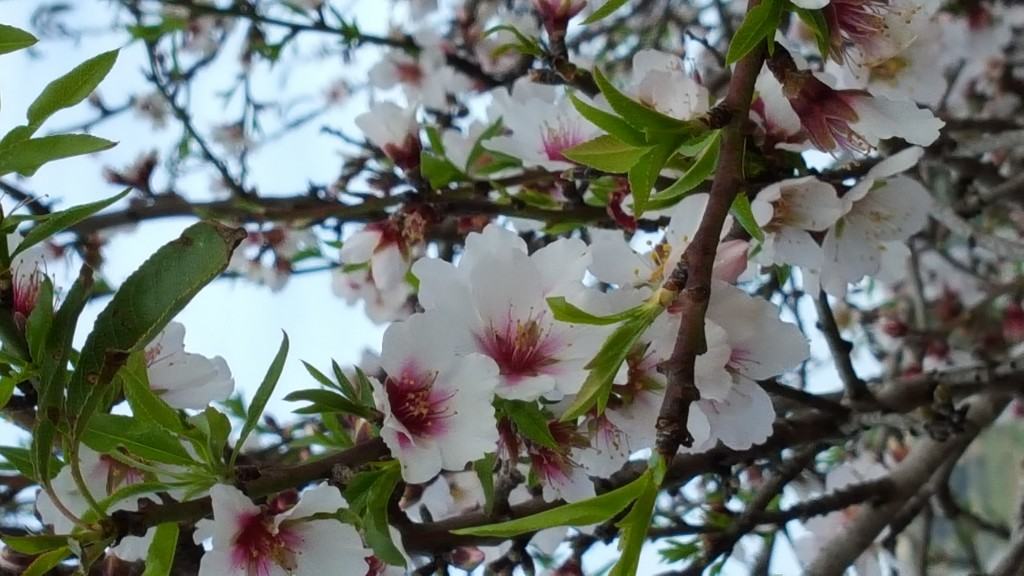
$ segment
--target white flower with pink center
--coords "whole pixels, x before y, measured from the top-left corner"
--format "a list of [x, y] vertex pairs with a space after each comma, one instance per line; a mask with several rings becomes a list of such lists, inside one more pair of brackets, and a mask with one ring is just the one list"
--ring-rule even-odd
[[498, 94], [488, 116], [494, 119], [501, 117], [505, 126], [511, 130], [511, 135], [498, 136], [485, 142], [484, 147], [521, 159], [525, 167], [539, 167], [553, 171], [570, 169], [576, 166], [563, 155], [565, 150], [599, 136], [602, 132], [582, 117], [565, 95], [546, 86], [538, 88], [525, 81], [517, 81], [511, 94]]
[[355, 233], [344, 242], [340, 251], [340, 258], [346, 265], [369, 263], [374, 282], [378, 289], [385, 291], [393, 289], [404, 280], [409, 268], [409, 250], [402, 236], [402, 232], [396, 224], [390, 220], [367, 224], [363, 230]]
[[462, 94], [470, 90], [472, 86], [468, 79], [447, 65], [444, 53], [436, 46], [427, 46], [417, 55], [411, 55], [399, 49], [391, 50], [371, 68], [368, 74], [371, 85], [385, 89], [400, 85], [409, 103], [418, 102], [431, 109], [446, 110], [449, 106], [449, 96]]
[[363, 301], [365, 314], [374, 324], [383, 324], [408, 317], [412, 312], [408, 301], [413, 292], [407, 282], [401, 282], [386, 290], [379, 289], [368, 268], [359, 268], [347, 271], [339, 267], [332, 275], [332, 292], [351, 306]]
[[371, 143], [379, 148], [398, 166], [404, 170], [413, 169], [419, 165], [421, 147], [419, 139], [419, 125], [416, 119], [416, 106], [403, 108], [391, 102], [384, 101], [371, 104], [370, 109], [355, 118], [355, 123]]
[[213, 510], [212, 533], [212, 549], [203, 554], [198, 576], [316, 576], [337, 571], [341, 566], [366, 566], [365, 559], [373, 553], [363, 547], [361, 538], [354, 528], [334, 519], [313, 519], [317, 515], [334, 513], [347, 506], [337, 487], [321, 484], [303, 493], [297, 504], [289, 509], [283, 497], [259, 507], [235, 487], [226, 485], [216, 485], [210, 490]]
[[632, 82], [634, 96], [642, 103], [664, 114], [682, 120], [690, 119], [707, 111], [709, 106], [709, 95], [707, 89], [698, 82], [693, 75], [686, 71], [683, 60], [676, 55], [656, 50], [641, 50], [633, 56]]
[[493, 359], [501, 373], [496, 395], [509, 399], [533, 400], [542, 396], [554, 399], [577, 392], [589, 373], [585, 366], [593, 358], [609, 332], [607, 327], [567, 324], [555, 320], [546, 301], [547, 297], [561, 296], [571, 299], [581, 297], [586, 292], [582, 279], [590, 259], [586, 245], [577, 239], [561, 239], [529, 255], [524, 241], [512, 232], [493, 224], [480, 233], [469, 234], [459, 266], [437, 259], [422, 259], [414, 264], [413, 272], [420, 282], [419, 300], [426, 310], [439, 312], [444, 321], [437, 326], [437, 332], [452, 337], [455, 354], [481, 353]]
[[924, 152], [921, 148], [913, 147], [902, 151], [884, 160], [875, 166], [852, 188], [843, 196], [844, 214], [828, 231], [822, 245], [825, 256], [820, 267], [808, 270], [807, 283], [814, 290], [818, 282], [828, 293], [838, 296], [844, 295], [848, 284], [858, 282], [865, 276], [878, 276], [888, 253], [905, 254], [904, 242], [926, 225], [932, 201], [931, 195], [918, 181], [900, 174], [914, 165]]
[[761, 264], [785, 264], [801, 266], [814, 266], [821, 262], [823, 255], [821, 248], [810, 232], [822, 232], [832, 225], [844, 213], [843, 204], [832, 186], [812, 176], [800, 178], [783, 180], [761, 190], [751, 204], [753, 215], [765, 233], [765, 239], [756, 258]]
[[144, 350], [150, 388], [172, 407], [184, 409], [205, 409], [212, 402], [226, 400], [234, 390], [234, 380], [226, 361], [220, 356], [210, 358], [197, 354], [185, 352], [184, 347], [185, 326], [177, 322], [171, 322]]
[[401, 464], [403, 477], [408, 483], [425, 483], [443, 470], [461, 470], [468, 463], [496, 450], [497, 432], [492, 402], [499, 369], [491, 359], [480, 354], [456, 355], [454, 347], [444, 333], [447, 319], [437, 313], [415, 314], [405, 321], [392, 324], [384, 334], [381, 363], [386, 376], [383, 382], [374, 381], [374, 397], [378, 408], [385, 415], [380, 435]]

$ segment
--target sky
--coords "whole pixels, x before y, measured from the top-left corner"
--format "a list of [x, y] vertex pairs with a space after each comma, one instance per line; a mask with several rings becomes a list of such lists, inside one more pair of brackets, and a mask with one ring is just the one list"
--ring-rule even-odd
[[[292, 353], [267, 411], [278, 418], [291, 409], [282, 399], [289, 391], [316, 386], [299, 363], [300, 358], [326, 370], [332, 358], [344, 366], [357, 362], [365, 348], [378, 349], [384, 327], [372, 325], [358, 306], [350, 307], [331, 293], [329, 273], [294, 276], [279, 294], [245, 280], [219, 279], [201, 292], [176, 319], [186, 325], [186, 351], [223, 356], [231, 368], [237, 388], [249, 399], [278, 348], [282, 330], [290, 336]], [[75, 28], [93, 31], [77, 41], [44, 38], [33, 50], [0, 56], [0, 134], [23, 121], [28, 104], [48, 82], [88, 57], [113, 48], [122, 48], [117, 64], [98, 91], [108, 105], [115, 107], [145, 88], [140, 76], [145, 64], [142, 45], [127, 44], [125, 36], [105, 33], [113, 16], [108, 2], [92, 0], [73, 3]], [[113, 149], [88, 158], [67, 159], [45, 167], [21, 185], [66, 207], [111, 196], [120, 190], [102, 179], [103, 166], [124, 168], [147, 150], [172, 150], [180, 134], [172, 121], [165, 129], [149, 128], [147, 122], [129, 113], [97, 125], [91, 133], [120, 143]], [[267, 196], [301, 193], [310, 182], [326, 184], [339, 172], [342, 145], [336, 138], [319, 132], [324, 125], [342, 129], [348, 135], [359, 135], [351, 119], [365, 107], [365, 99], [355, 98], [286, 137], [252, 154], [251, 178]], [[256, 97], [277, 98], [294, 103], [291, 118], [296, 116], [338, 78], [323, 74], [332, 67], [316, 57], [303, 57], [287, 70], [260, 69], [253, 87]], [[115, 286], [161, 245], [175, 238], [193, 219], [175, 218], [149, 222], [113, 236], [106, 251], [105, 274]], [[236, 118], [237, 103], [224, 106], [217, 96], [238, 69], [230, 55], [237, 54], [240, 35], [235, 33], [225, 55], [199, 78], [192, 108], [200, 128], [207, 130], [222, 118]], [[386, 34], [389, 18], [402, 19], [401, 11], [386, 13], [385, 3], [367, 0], [348, 3], [363, 31]], [[0, 21], [31, 30], [30, 18], [38, 0], [0, 0]], [[178, 188], [201, 200], [216, 196], [212, 171], [201, 171], [180, 180]], [[45, 125], [43, 132], [60, 130], [90, 119], [96, 113], [83, 106], [59, 113]], [[614, 546], [598, 545], [586, 560], [587, 573], [595, 573], [616, 557]], [[346, 69], [353, 83], [365, 82], [365, 69], [376, 58], [373, 49], [364, 49], [354, 64]], [[84, 340], [89, 326], [108, 301], [98, 298], [86, 308], [75, 340], [79, 346]], [[642, 575], [666, 570], [652, 546], [646, 548], [640, 565]], [[4, 423], [0, 427], [0, 444], [15, 445], [25, 441], [25, 434]], [[791, 552], [783, 545], [776, 552], [780, 568], [794, 567]], [[75, 272], [57, 263], [49, 270], [59, 281], [73, 277]], [[325, 38], [313, 38], [302, 46], [303, 54], [314, 54]], [[836, 382], [830, 365], [817, 368], [823, 382]], [[828, 356], [820, 337], [811, 342], [817, 357]], [[731, 561], [724, 574], [744, 574], [740, 565]]]

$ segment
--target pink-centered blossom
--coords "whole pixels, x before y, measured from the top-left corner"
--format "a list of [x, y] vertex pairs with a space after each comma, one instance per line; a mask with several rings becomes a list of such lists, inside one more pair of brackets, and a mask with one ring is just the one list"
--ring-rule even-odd
[[381, 149], [396, 165], [404, 170], [412, 170], [419, 166], [421, 147], [419, 137], [419, 125], [416, 119], [416, 106], [403, 108], [391, 102], [384, 101], [372, 104], [369, 110], [356, 117], [355, 122], [371, 143]]
[[313, 519], [317, 515], [333, 514], [348, 505], [337, 488], [326, 484], [321, 484], [305, 492], [294, 506], [285, 498], [272, 499], [269, 503], [259, 507], [234, 486], [219, 484], [210, 489], [213, 510], [212, 533], [212, 549], [203, 554], [198, 576], [315, 576], [332, 572], [343, 566], [366, 566], [365, 559], [373, 553], [363, 547], [361, 538], [354, 528], [335, 519]]
[[763, 264], [781, 264], [814, 266], [820, 264], [822, 257], [822, 249], [811, 233], [825, 231], [843, 214], [843, 206], [833, 186], [812, 176], [783, 180], [761, 190], [751, 204], [753, 216], [764, 232], [765, 238], [756, 259]]
[[581, 282], [590, 260], [586, 245], [577, 239], [561, 239], [531, 254], [520, 236], [492, 223], [481, 233], [472, 233], [467, 237], [465, 250], [457, 266], [443, 260], [428, 258], [417, 261], [411, 269], [420, 282], [419, 300], [424, 309], [440, 313], [432, 317], [443, 320], [434, 328], [440, 336], [452, 338], [455, 354], [484, 354], [495, 362], [501, 372], [496, 395], [510, 399], [533, 400], [543, 396], [554, 399], [577, 392], [589, 373], [586, 367], [609, 333], [607, 327], [571, 324], [555, 321], [546, 298], [560, 296], [573, 300], [587, 291]]
[[401, 464], [403, 477], [409, 483], [424, 483], [443, 470], [461, 470], [466, 464], [496, 450], [497, 436], [492, 400], [498, 380], [498, 369], [493, 360], [480, 354], [456, 355], [454, 346], [440, 329], [446, 319], [435, 313], [413, 315], [405, 321], [392, 324], [385, 333], [382, 349], [381, 364], [386, 375], [383, 381], [374, 381], [374, 398], [378, 408], [385, 416], [380, 435]]

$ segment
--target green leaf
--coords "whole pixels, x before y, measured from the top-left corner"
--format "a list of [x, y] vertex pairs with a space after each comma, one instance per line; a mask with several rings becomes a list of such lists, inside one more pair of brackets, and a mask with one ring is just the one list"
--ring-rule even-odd
[[396, 462], [386, 467], [378, 479], [368, 487], [366, 494], [366, 510], [364, 518], [365, 539], [377, 557], [390, 565], [399, 566], [405, 566], [404, 558], [393, 542], [390, 533], [388, 519], [388, 507], [391, 496], [396, 488], [401, 476], [400, 468]]
[[167, 522], [157, 526], [153, 539], [148, 550], [145, 562], [145, 568], [142, 576], [170, 576], [178, 540], [179, 527], [175, 522]]
[[741, 190], [736, 196], [731, 206], [730, 211], [746, 232], [759, 242], [764, 242], [764, 233], [754, 217], [749, 199]]
[[495, 454], [491, 453], [474, 462], [473, 467], [480, 482], [484, 497], [484, 510], [485, 514], [490, 515], [493, 509], [494, 499], [494, 476], [496, 461], [497, 459]]
[[635, 480], [623, 486], [589, 499], [564, 505], [526, 517], [494, 524], [453, 530], [453, 534], [502, 538], [508, 538], [557, 526], [568, 526], [579, 527], [603, 522], [615, 516], [623, 510], [641, 494], [648, 481], [646, 473]]
[[494, 153], [484, 148], [483, 143], [488, 140], [501, 134], [504, 130], [502, 119], [500, 117], [484, 130], [476, 140], [466, 161], [466, 165], [458, 168], [467, 173], [473, 173], [479, 171], [482, 167], [478, 167], [477, 165], [481, 158], [486, 154], [494, 157]]
[[66, 294], [63, 302], [55, 315], [48, 335], [46, 347], [48, 352], [42, 366], [37, 413], [43, 418], [54, 420], [55, 413], [61, 410], [68, 374], [67, 364], [72, 352], [72, 342], [78, 319], [92, 292], [94, 282], [92, 266], [86, 264], [81, 267], [79, 275]]
[[[4, 446], [0, 446], [0, 456], [12, 467], [24, 476], [38, 481], [33, 466], [33, 456], [29, 449], [16, 447]], [[47, 466], [48, 470], [54, 471], [51, 477], [55, 476], [55, 472], [59, 469], [61, 464], [56, 458], [51, 455], [50, 461]]]
[[509, 47], [515, 49], [521, 53], [540, 58], [544, 56], [544, 51], [537, 40], [526, 35], [513, 26], [507, 25], [499, 25], [491, 28], [486, 31], [483, 36], [485, 38], [500, 31], [506, 31], [511, 33], [517, 38], [517, 43], [512, 43], [501, 46], [492, 54], [496, 56], [508, 50]]
[[30, 229], [12, 253], [12, 257], [58, 233], [63, 231], [122, 199], [132, 190], [129, 188], [107, 199], [77, 206], [49, 215]]
[[11, 147], [4, 150], [0, 156], [0, 175], [15, 172], [24, 176], [31, 176], [44, 164], [55, 160], [92, 153], [108, 149], [116, 145], [116, 143], [87, 134], [66, 134], [29, 139], [16, 143]]
[[628, 178], [633, 199], [633, 212], [638, 219], [645, 210], [653, 188], [661, 171], [678, 146], [678, 142], [661, 143], [650, 149], [629, 169]]
[[39, 556], [22, 572], [21, 576], [44, 576], [48, 573], [70, 555], [70, 548], [65, 546], [46, 553]]
[[257, 425], [282, 373], [289, 348], [289, 340], [287, 334], [283, 333], [282, 341], [276, 354], [264, 378], [256, 392], [249, 406], [245, 421], [233, 451], [230, 466], [233, 466], [235, 459], [240, 452], [245, 441]]
[[232, 251], [246, 235], [243, 230], [205, 221], [188, 227], [179, 238], [162, 247], [129, 276], [95, 321], [94, 328], [82, 347], [79, 360], [69, 386], [67, 403], [69, 416], [74, 423], [73, 431], [77, 434], [81, 432], [97, 407], [113, 376], [131, 352], [143, 349], [196, 294], [226, 268]]
[[459, 169], [447, 159], [436, 155], [428, 151], [422, 150], [420, 160], [420, 169], [422, 174], [428, 181], [433, 189], [441, 188], [452, 182], [463, 179], [463, 175]]
[[495, 404], [497, 409], [514, 423], [519, 433], [532, 442], [551, 449], [559, 450], [559, 444], [551, 433], [549, 426], [549, 418], [535, 402], [496, 399]]
[[622, 530], [619, 541], [620, 556], [610, 576], [633, 576], [636, 572], [642, 550], [650, 524], [658, 492], [664, 473], [664, 464], [661, 458], [657, 456], [657, 462], [654, 468], [649, 468], [641, 477], [644, 481], [640, 492], [629, 513], [617, 524]]
[[690, 168], [677, 180], [671, 185], [660, 192], [649, 200], [648, 209], [662, 209], [674, 205], [713, 174], [717, 164], [720, 146], [720, 133], [716, 132]]
[[559, 321], [576, 324], [599, 325], [612, 325], [628, 320], [642, 313], [644, 308], [642, 304], [614, 314], [603, 316], [596, 316], [585, 311], [568, 302], [563, 296], [547, 298], [548, 307], [552, 310], [555, 319]]
[[30, 451], [33, 472], [32, 477], [38, 481], [46, 482], [55, 476], [57, 468], [53, 468], [54, 459], [52, 452], [56, 428], [54, 423], [49, 418], [38, 418], [33, 431]]
[[34, 130], [57, 111], [73, 106], [89, 96], [110, 71], [118, 57], [118, 50], [113, 50], [94, 57], [84, 62], [63, 76], [47, 85], [43, 91], [29, 107], [27, 114], [30, 129]]
[[630, 98], [615, 87], [599, 69], [595, 68], [593, 72], [594, 80], [611, 107], [616, 112], [628, 123], [636, 128], [643, 130], [651, 129], [661, 131], [682, 130], [687, 127], [688, 123], [666, 115]]
[[332, 360], [332, 371], [344, 395], [349, 398], [358, 399], [365, 402], [367, 399], [360, 396], [356, 388], [352, 384], [339, 365], [336, 361]]
[[231, 430], [231, 423], [227, 416], [212, 407], [207, 407], [203, 412], [195, 416], [190, 420], [200, 434], [199, 439], [203, 444], [201, 450], [208, 454], [208, 460], [215, 469], [220, 469], [224, 461], [224, 453]]
[[82, 437], [83, 442], [98, 453], [110, 453], [122, 448], [139, 457], [163, 463], [188, 467], [195, 465], [195, 460], [185, 449], [179, 440], [152, 422], [127, 416], [111, 414], [97, 414], [91, 420]]
[[643, 132], [618, 116], [594, 106], [579, 98], [574, 94], [570, 94], [571, 102], [579, 113], [586, 119], [609, 134], [624, 142], [638, 147], [647, 145], [647, 141]]
[[774, 33], [780, 24], [783, 12], [784, 0], [766, 0], [749, 11], [731, 39], [726, 57], [727, 64], [733, 64], [753, 50], [764, 40], [773, 41]]
[[177, 434], [183, 433], [185, 429], [178, 411], [170, 406], [151, 389], [145, 357], [143, 352], [134, 352], [119, 373], [123, 383], [123, 391], [135, 417], [152, 422], [172, 433]]
[[4, 54], [30, 47], [38, 42], [37, 38], [27, 32], [16, 27], [0, 24], [0, 54]]
[[48, 275], [43, 277], [36, 300], [36, 304], [26, 321], [26, 336], [31, 356], [36, 365], [41, 366], [46, 362], [45, 351], [47, 339], [54, 317], [54, 302], [53, 285]]
[[591, 140], [577, 145], [563, 151], [565, 157], [578, 163], [609, 173], [625, 173], [643, 156], [650, 150], [650, 146], [640, 147], [632, 146], [610, 135], [603, 135]]
[[22, 379], [19, 375], [7, 375], [0, 378], [0, 408], [5, 407], [10, 400], [17, 385]]
[[29, 555], [36, 555], [66, 546], [68, 542], [68, 535], [39, 535], [21, 536], [3, 535], [2, 540], [9, 547], [19, 553]]
[[597, 9], [588, 17], [584, 20], [583, 24], [591, 24], [601, 20], [612, 14], [621, 7], [626, 4], [628, 0], [607, 0], [601, 7]]
[[636, 316], [624, 322], [609, 336], [596, 355], [586, 367], [590, 370], [587, 378], [570, 406], [561, 417], [561, 421], [565, 422], [574, 420], [596, 406], [599, 414], [603, 412], [611, 391], [612, 382], [621, 365], [625, 360], [635, 342], [653, 322], [663, 310], [659, 305], [647, 304]]
[[292, 402], [301, 401], [307, 401], [313, 404], [293, 411], [300, 414], [319, 414], [336, 412], [350, 414], [369, 419], [373, 418], [374, 414], [368, 407], [354, 402], [337, 393], [327, 390], [312, 389], [295, 391], [287, 395], [284, 400]]
[[188, 20], [181, 18], [165, 18], [161, 23], [152, 25], [130, 25], [126, 27], [126, 31], [135, 39], [140, 39], [144, 41], [155, 42], [168, 33], [180, 30], [184, 30], [188, 24]]
[[831, 37], [828, 23], [823, 10], [812, 10], [799, 7], [792, 4], [788, 3], [787, 9], [796, 13], [804, 24], [814, 33], [822, 60], [827, 59], [830, 51]]

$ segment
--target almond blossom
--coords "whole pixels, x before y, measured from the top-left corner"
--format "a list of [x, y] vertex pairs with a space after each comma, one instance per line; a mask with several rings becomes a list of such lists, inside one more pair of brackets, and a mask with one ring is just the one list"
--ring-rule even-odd
[[500, 136], [485, 141], [484, 147], [521, 159], [525, 167], [538, 167], [553, 171], [570, 169], [575, 165], [564, 156], [563, 151], [601, 135], [601, 131], [582, 117], [565, 94], [549, 86], [543, 86], [521, 79], [516, 82], [511, 93], [497, 91], [489, 116], [494, 119], [501, 118], [512, 134]]
[[340, 250], [340, 258], [347, 265], [368, 263], [376, 287], [382, 291], [391, 290], [404, 281], [410, 265], [412, 245], [422, 241], [425, 221], [413, 212], [402, 218], [385, 220], [368, 224], [360, 231], [347, 238]]
[[354, 121], [371, 143], [381, 149], [396, 165], [404, 170], [411, 170], [419, 166], [420, 157], [419, 125], [416, 119], [416, 106], [403, 108], [391, 102], [384, 101], [372, 104], [369, 110], [357, 116]]
[[839, 296], [845, 294], [847, 285], [858, 281], [865, 276], [875, 275], [880, 271], [885, 253], [892, 250], [901, 250], [897, 247], [925, 226], [932, 201], [930, 195], [919, 182], [900, 173], [912, 167], [923, 153], [923, 149], [913, 146], [878, 163], [851, 189], [842, 198], [845, 213], [828, 231], [823, 242], [824, 259], [818, 274], [811, 268], [809, 278], [811, 283], [818, 281], [828, 293]]
[[710, 98], [707, 89], [694, 79], [692, 74], [687, 73], [683, 60], [676, 55], [656, 50], [639, 50], [632, 58], [632, 92], [640, 102], [671, 117], [683, 120], [690, 119], [708, 111]]
[[491, 402], [498, 379], [498, 366], [489, 357], [474, 353], [456, 356], [451, 342], [439, 328], [445, 320], [434, 313], [413, 315], [405, 321], [392, 324], [385, 333], [382, 349], [381, 364], [387, 376], [382, 381], [373, 380], [375, 403], [385, 416], [380, 435], [401, 464], [403, 478], [410, 483], [424, 483], [443, 470], [461, 470], [466, 464], [496, 450], [497, 431]]
[[[31, 312], [35, 309], [45, 274], [46, 264], [46, 251], [42, 244], [36, 244], [20, 252], [12, 259], [10, 268], [11, 273], [13, 300], [11, 308], [16, 325], [23, 331]], [[18, 231], [7, 234], [8, 253], [13, 253], [24, 239]]]
[[419, 301], [426, 310], [439, 312], [431, 318], [444, 319], [435, 329], [439, 334], [451, 338], [457, 354], [481, 353], [493, 359], [501, 372], [496, 394], [508, 399], [533, 400], [543, 396], [554, 399], [577, 392], [589, 373], [585, 366], [594, 356], [609, 332], [607, 328], [563, 323], [555, 320], [545, 299], [560, 295], [570, 299], [581, 297], [585, 290], [581, 280], [590, 260], [586, 245], [577, 239], [560, 239], [530, 255], [521, 237], [492, 223], [481, 233], [472, 233], [467, 237], [465, 250], [457, 266], [439, 259], [420, 259], [411, 269], [419, 281]]
[[367, 266], [357, 266], [351, 269], [339, 268], [333, 273], [331, 286], [333, 293], [351, 306], [362, 302], [367, 317], [376, 324], [382, 324], [407, 317], [412, 311], [408, 302], [413, 291], [407, 282], [399, 282], [386, 290], [381, 291]]
[[184, 347], [185, 326], [177, 322], [171, 322], [144, 350], [150, 388], [174, 408], [202, 410], [212, 402], [226, 400], [234, 390], [234, 381], [226, 361], [221, 357], [208, 358], [198, 354], [185, 352]]
[[418, 102], [429, 108], [443, 110], [449, 107], [449, 95], [456, 95], [469, 90], [471, 86], [467, 78], [456, 71], [446, 64], [445, 56], [440, 47], [427, 45], [416, 56], [399, 49], [391, 50], [371, 68], [368, 74], [370, 81], [374, 86], [385, 89], [400, 85], [409, 103]]
[[801, 178], [784, 180], [762, 189], [750, 204], [755, 219], [764, 232], [765, 237], [757, 256], [758, 261], [765, 264], [782, 264], [814, 266], [821, 262], [822, 250], [810, 233], [827, 230], [843, 214], [843, 204], [832, 186], [811, 176]]
[[[945, 124], [928, 109], [920, 108], [912, 102], [890, 100], [882, 97], [876, 97], [865, 91], [836, 89], [830, 84], [834, 80], [807, 70], [799, 69], [792, 56], [780, 48], [767, 64], [783, 90], [771, 89], [762, 92], [766, 112], [773, 117], [772, 122], [791, 128], [797, 122], [805, 137], [819, 150], [833, 153], [846, 152], [867, 153], [882, 140], [898, 137], [914, 144], [929, 145], [939, 137], [939, 129]], [[769, 81], [764, 77], [761, 85]]]
[[360, 537], [354, 528], [335, 519], [313, 519], [319, 515], [330, 515], [348, 506], [338, 489], [325, 483], [305, 491], [293, 507], [286, 497], [274, 499], [259, 507], [234, 486], [217, 484], [210, 490], [213, 512], [212, 526], [196, 533], [198, 538], [212, 531], [212, 548], [202, 556], [198, 576], [276, 576], [280, 575], [313, 576], [331, 572], [342, 566], [366, 566], [365, 559], [373, 553], [364, 548]]

